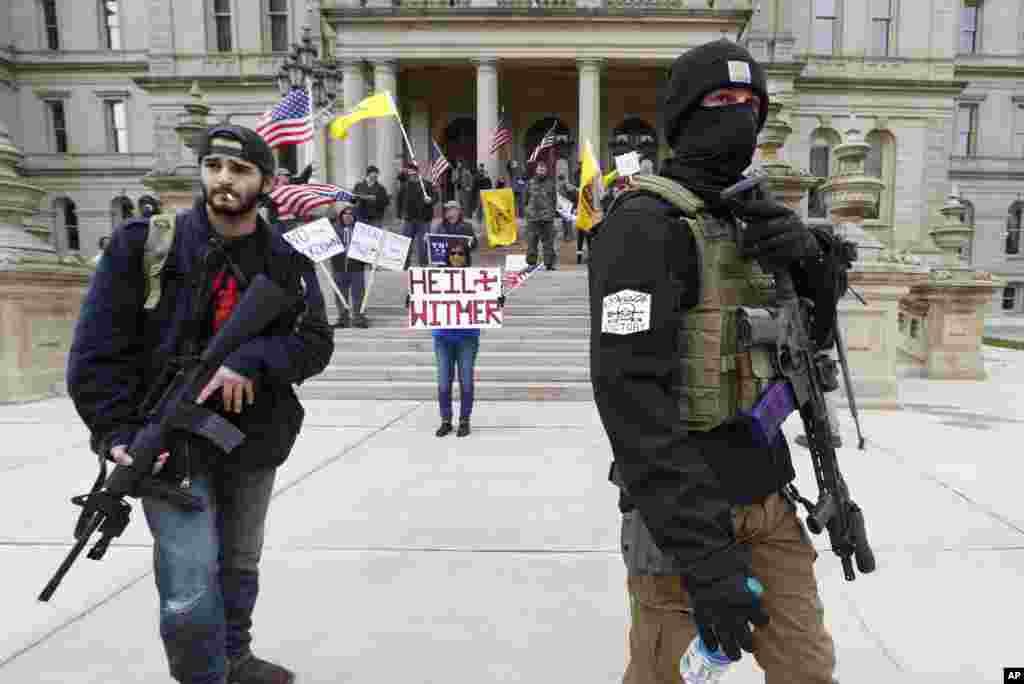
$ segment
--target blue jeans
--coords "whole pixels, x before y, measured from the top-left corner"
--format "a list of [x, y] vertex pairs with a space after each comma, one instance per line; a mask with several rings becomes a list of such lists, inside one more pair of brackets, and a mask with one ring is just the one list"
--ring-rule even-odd
[[[365, 271], [362, 270], [354, 272], [335, 271], [334, 275], [334, 279], [339, 289], [348, 301], [351, 307], [350, 313], [356, 313], [360, 312], [365, 289]], [[335, 293], [335, 299], [338, 305], [339, 315], [343, 315], [344, 308]]]
[[467, 337], [434, 337], [434, 349], [437, 362], [438, 396], [441, 418], [448, 421], [452, 420], [452, 388], [457, 364], [459, 372], [459, 384], [461, 392], [460, 409], [460, 418], [468, 419], [472, 412], [474, 389], [474, 373], [475, 361], [479, 347], [479, 336]]
[[418, 264], [421, 268], [429, 265], [429, 258], [428, 247], [425, 236], [429, 233], [430, 222], [421, 222], [407, 221], [403, 224], [402, 231], [402, 235], [413, 240], [413, 244], [406, 262], [411, 261], [412, 254], [414, 249], [417, 256]]
[[258, 565], [263, 545], [265, 521], [276, 470], [272, 468], [260, 471], [201, 475], [194, 478], [189, 492], [206, 502], [206, 510], [198, 512], [185, 512], [161, 500], [147, 498], [142, 501], [147, 521], [154, 538], [155, 579], [160, 599], [159, 623], [172, 677], [183, 684], [222, 684], [226, 673], [228, 658], [236, 659], [249, 652], [251, 619], [258, 592]]

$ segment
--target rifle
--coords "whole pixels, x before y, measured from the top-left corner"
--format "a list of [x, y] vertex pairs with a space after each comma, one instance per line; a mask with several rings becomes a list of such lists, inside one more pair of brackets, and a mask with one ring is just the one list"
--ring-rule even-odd
[[[872, 573], [876, 567], [875, 559], [867, 539], [863, 511], [852, 499], [836, 458], [834, 435], [825, 393], [839, 388], [837, 365], [824, 349], [817, 349], [809, 334], [808, 315], [814, 304], [798, 297], [791, 275], [787, 269], [771, 271], [776, 284], [777, 308], [740, 307], [737, 311], [737, 351], [742, 352], [757, 347], [769, 349], [778, 380], [766, 390], [751, 413], [762, 427], [767, 423], [766, 438], [771, 439], [784, 418], [794, 410], [798, 410], [803, 423], [818, 487], [818, 499], [815, 504], [802, 496], [793, 484], [787, 486], [785, 494], [803, 505], [807, 512], [807, 527], [816, 535], [828, 530], [832, 551], [840, 558], [846, 581], [855, 580], [852, 557], [861, 573]], [[853, 402], [844, 344], [841, 337], [836, 337], [847, 393]], [[843, 250], [843, 257], [849, 262], [856, 258], [855, 245], [836, 239], [835, 249]], [[746, 188], [729, 188], [722, 192], [723, 201]], [[858, 421], [858, 433], [861, 449], [863, 444]]]
[[180, 430], [207, 438], [225, 453], [232, 452], [246, 436], [232, 424], [216, 413], [195, 403], [197, 397], [229, 355], [247, 341], [258, 334], [293, 303], [293, 298], [263, 274], [255, 277], [230, 316], [194, 363], [177, 371], [151, 413], [156, 419], [147, 423], [132, 441], [129, 452], [133, 460], [131, 466], [117, 465], [106, 479], [105, 455], [101, 453], [101, 471], [91, 493], [71, 498], [72, 503], [82, 508], [75, 530], [76, 542], [38, 597], [39, 601], [47, 602], [95, 532], [100, 531], [100, 537], [86, 556], [93, 560], [101, 560], [113, 539], [121, 535], [129, 523], [131, 506], [123, 500], [127, 497], [157, 497], [188, 511], [202, 511], [205, 507], [203, 501], [176, 486], [153, 477], [152, 470], [159, 455], [168, 450], [175, 431]]

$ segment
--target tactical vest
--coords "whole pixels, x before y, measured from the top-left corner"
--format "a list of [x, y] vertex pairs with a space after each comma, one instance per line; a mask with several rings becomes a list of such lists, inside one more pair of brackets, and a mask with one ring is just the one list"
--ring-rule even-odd
[[769, 380], [775, 375], [768, 352], [761, 350], [737, 352], [736, 335], [736, 311], [739, 306], [759, 307], [775, 305], [774, 281], [754, 261], [739, 258], [737, 242], [738, 224], [717, 219], [705, 210], [703, 201], [683, 186], [663, 176], [635, 175], [625, 192], [616, 199], [609, 212], [633, 192], [649, 192], [665, 200], [682, 212], [681, 224], [689, 229], [696, 245], [700, 272], [698, 304], [683, 314], [678, 336], [681, 369], [680, 384], [676, 389], [681, 419], [691, 431], [710, 431], [741, 411], [750, 409]]
[[150, 219], [149, 229], [144, 247], [143, 256], [144, 289], [145, 295], [144, 309], [148, 311], [155, 310], [161, 298], [163, 269], [174, 241], [176, 225], [176, 213], [165, 213], [153, 215]]

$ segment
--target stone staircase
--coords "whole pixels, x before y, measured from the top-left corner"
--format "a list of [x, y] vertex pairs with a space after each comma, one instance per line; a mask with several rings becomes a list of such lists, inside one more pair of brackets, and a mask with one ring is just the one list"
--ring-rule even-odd
[[[503, 329], [482, 331], [480, 349], [476, 364], [476, 400], [592, 400], [589, 372], [589, 324], [586, 269], [553, 271], [539, 271], [507, 297]], [[326, 371], [299, 388], [300, 396], [311, 399], [392, 399], [423, 400], [436, 398], [437, 386], [432, 334], [428, 331], [409, 330], [404, 302], [407, 290], [405, 273], [378, 272], [367, 307], [371, 328], [335, 330], [335, 353]], [[321, 284], [328, 296], [328, 314], [331, 321], [337, 320], [334, 298], [322, 276]]]

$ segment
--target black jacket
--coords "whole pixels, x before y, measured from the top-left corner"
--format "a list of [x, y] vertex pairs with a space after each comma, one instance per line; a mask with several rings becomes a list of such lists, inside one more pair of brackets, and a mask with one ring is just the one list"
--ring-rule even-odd
[[[213, 306], [195, 306], [196, 300], [208, 301], [210, 284], [223, 263], [220, 253], [211, 246], [217, 235], [209, 224], [204, 203], [200, 199], [192, 210], [178, 214], [174, 243], [164, 269], [163, 290], [159, 304], [154, 311], [143, 310], [142, 254], [149, 228], [148, 219], [135, 219], [116, 229], [84, 301], [69, 355], [67, 379], [70, 396], [92, 436], [92, 449], [106, 457], [111, 446], [130, 443], [144, 422], [139, 412], [141, 402], [171, 360], [184, 353], [191, 338], [201, 347], [211, 330], [208, 323]], [[333, 334], [326, 320], [322, 294], [311, 261], [293, 250], [276, 231], [261, 220], [244, 262], [237, 264], [249, 280], [260, 271], [297, 296], [295, 307], [272, 323], [264, 334], [245, 343], [226, 360], [225, 365], [255, 382], [255, 403], [238, 414], [224, 415], [247, 435], [245, 441], [227, 457], [219, 454], [211, 444], [200, 438], [186, 437], [192, 446], [225, 467], [252, 469], [276, 466], [288, 457], [305, 415], [292, 387], [324, 370], [333, 352]], [[178, 442], [174, 442], [166, 474], [180, 468]], [[212, 409], [221, 405], [219, 391], [204, 404]]]
[[[437, 192], [432, 183], [426, 179], [422, 179], [422, 189], [419, 180], [413, 181], [407, 178], [402, 184], [398, 194], [396, 209], [398, 218], [413, 222], [429, 223], [433, 218], [434, 206], [438, 198]], [[423, 198], [425, 189], [428, 199]]]
[[472, 225], [468, 222], [461, 218], [455, 223], [449, 223], [443, 219], [432, 226], [431, 233], [436, 234], [463, 235], [472, 239], [472, 246], [467, 252], [466, 257], [467, 257], [465, 266], [469, 267], [472, 266], [472, 252], [479, 248], [478, 241]]
[[390, 198], [384, 186], [378, 182], [373, 187], [365, 180], [355, 184], [354, 193], [358, 195], [375, 196], [374, 200], [357, 198], [356, 212], [360, 220], [378, 227], [386, 209], [390, 203]]
[[[720, 577], [745, 568], [743, 558], [730, 550], [736, 542], [731, 517], [731, 505], [760, 500], [794, 478], [788, 447], [770, 452], [737, 442], [728, 423], [709, 433], [689, 433], [679, 417], [677, 390], [681, 382], [678, 338], [681, 315], [695, 304], [699, 278], [695, 242], [674, 208], [653, 194], [637, 193], [619, 203], [602, 223], [593, 240], [589, 272], [591, 312], [591, 378], [597, 406], [614, 454], [614, 474], [628, 493], [620, 498], [621, 510], [638, 509], [662, 552], [674, 555], [690, 572], [690, 577]], [[626, 335], [601, 333], [603, 298], [625, 288], [651, 294], [650, 330]]]

